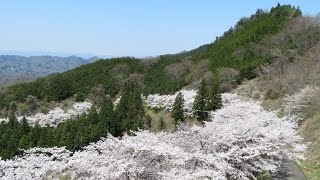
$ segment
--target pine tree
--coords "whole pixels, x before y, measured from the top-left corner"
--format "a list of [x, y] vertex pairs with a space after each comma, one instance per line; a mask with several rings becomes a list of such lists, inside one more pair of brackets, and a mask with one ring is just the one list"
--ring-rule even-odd
[[302, 16], [302, 12], [299, 6], [298, 6], [296, 10], [296, 16]]
[[137, 83], [130, 81], [126, 82], [126, 83], [121, 95], [121, 98], [116, 111], [117, 116], [117, 120], [121, 123], [124, 129], [128, 134], [131, 130], [135, 131], [139, 128], [143, 128], [143, 121], [145, 114], [142, 97], [141, 96], [141, 91]]
[[222, 100], [220, 90], [220, 83], [218, 79], [215, 79], [213, 82], [213, 84], [209, 93], [207, 103], [207, 108], [205, 108], [209, 111], [214, 111], [221, 108], [222, 106]]
[[8, 118], [10, 120], [8, 122], [9, 128], [14, 129], [16, 129], [19, 125], [18, 121], [15, 115], [14, 114], [10, 114]]
[[89, 134], [90, 141], [95, 141], [99, 139], [100, 138], [99, 123], [100, 121], [96, 108], [93, 106], [90, 111], [88, 115], [86, 120], [88, 124], [87, 125], [85, 128], [86, 128], [86, 132], [87, 136]]
[[40, 135], [39, 140], [37, 144], [37, 146], [42, 147], [47, 147], [49, 144], [48, 140], [52, 140], [49, 138], [48, 137], [48, 129], [46, 128], [41, 128], [40, 131]]
[[30, 129], [30, 127], [27, 120], [25, 116], [24, 116], [21, 121], [22, 131], [23, 134], [26, 135], [29, 133]]
[[176, 127], [179, 123], [184, 122], [185, 119], [184, 114], [184, 109], [183, 111], [184, 105], [184, 98], [181, 92], [179, 92], [175, 99], [173, 106], [172, 112], [171, 115], [174, 120], [174, 123]]
[[27, 149], [29, 146], [28, 135], [24, 135], [20, 138], [19, 143], [19, 148], [22, 149]]
[[80, 146], [83, 146], [89, 143], [90, 141], [90, 129], [88, 127], [89, 125], [86, 120], [86, 117], [82, 117], [81, 119], [81, 123], [80, 121], [78, 130], [77, 135], [79, 138], [79, 142]]
[[87, 121], [91, 124], [97, 124], [99, 121], [99, 117], [96, 109], [93, 105], [92, 108], [91, 108], [89, 113], [87, 117]]
[[109, 98], [105, 100], [102, 105], [99, 114], [99, 118], [101, 121], [102, 128], [103, 134], [109, 133], [113, 135], [113, 136], [117, 136], [121, 135], [121, 131], [120, 133], [121, 128], [120, 125], [115, 117], [115, 113], [113, 109], [113, 104], [110, 98]]
[[29, 147], [33, 147], [37, 146], [39, 139], [41, 135], [41, 128], [39, 124], [37, 122], [33, 128], [31, 128], [31, 129], [28, 136]]
[[203, 79], [200, 84], [199, 91], [198, 89], [197, 95], [194, 102], [193, 106], [193, 110], [194, 114], [196, 117], [198, 121], [202, 122], [207, 120], [208, 118], [207, 103], [208, 92], [207, 89], [205, 80]]

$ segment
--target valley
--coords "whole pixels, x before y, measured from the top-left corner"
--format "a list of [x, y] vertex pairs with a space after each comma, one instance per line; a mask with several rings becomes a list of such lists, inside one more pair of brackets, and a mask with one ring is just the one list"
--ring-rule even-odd
[[39, 77], [42, 77], [53, 73], [57, 73], [69, 70], [77, 67], [84, 64], [93, 62], [99, 58], [94, 57], [87, 59], [75, 56], [65, 57], [64, 58], [55, 56], [32, 56], [28, 57], [11, 55], [0, 55], [0, 87], [5, 87], [14, 84], [26, 82], [34, 80]]

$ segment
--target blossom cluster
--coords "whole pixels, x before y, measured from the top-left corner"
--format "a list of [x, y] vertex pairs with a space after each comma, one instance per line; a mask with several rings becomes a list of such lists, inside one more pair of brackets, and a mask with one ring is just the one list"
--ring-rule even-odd
[[176, 97], [179, 94], [177, 93], [182, 93], [185, 102], [184, 103], [184, 107], [185, 115], [188, 116], [192, 116], [192, 109], [194, 100], [197, 94], [197, 91], [195, 90], [181, 90], [172, 95], [163, 95], [155, 94], [149, 95], [144, 97], [144, 101], [145, 101], [148, 107], [153, 108], [163, 108], [169, 111], [171, 111]]
[[306, 87], [302, 89], [298, 92], [293, 94], [293, 95], [286, 96], [283, 101], [284, 101], [283, 106], [284, 112], [287, 116], [291, 116], [291, 120], [292, 119], [298, 123], [301, 123], [308, 115], [309, 109], [316, 95], [319, 94], [319, 89], [316, 87], [310, 86], [306, 86]]
[[25, 155], [6, 161], [0, 160], [0, 177], [11, 179], [56, 179], [64, 175], [79, 179], [207, 179], [215, 179], [219, 180], [234, 179], [251, 179], [257, 171], [276, 171], [279, 164], [283, 158], [297, 159], [302, 158], [306, 146], [300, 143], [301, 139], [296, 133], [297, 124], [288, 117], [279, 118], [275, 112], [265, 111], [256, 101], [244, 100], [233, 94], [222, 94], [224, 108], [211, 113], [211, 121], [206, 123], [202, 126], [195, 126], [191, 127], [181, 126], [173, 133], [166, 132], [154, 133], [147, 131], [141, 131], [135, 132], [135, 136], [125, 136], [120, 139], [110, 136], [87, 146], [81, 151], [71, 152], [63, 148], [35, 148], [25, 151]]
[[[42, 127], [48, 126], [55, 127], [60, 123], [61, 123], [67, 120], [83, 114], [88, 113], [88, 112], [92, 105], [90, 102], [76, 102], [72, 107], [66, 111], [58, 107], [51, 110], [47, 113], [46, 114], [42, 113], [38, 113], [33, 116], [29, 116], [25, 118], [27, 119], [29, 124], [33, 126], [36, 124], [38, 124]], [[2, 121], [8, 121], [8, 118], [3, 118], [5, 119], [0, 119], [0, 123]], [[17, 118], [20, 122], [23, 117], [22, 116], [18, 117]]]

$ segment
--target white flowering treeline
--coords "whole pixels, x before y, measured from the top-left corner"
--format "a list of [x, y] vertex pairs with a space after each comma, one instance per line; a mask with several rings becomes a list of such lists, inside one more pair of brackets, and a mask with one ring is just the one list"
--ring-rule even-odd
[[26, 155], [14, 159], [0, 162], [0, 177], [7, 179], [53, 179], [65, 174], [81, 179], [198, 179], [248, 179], [260, 171], [276, 171], [279, 164], [284, 157], [294, 159], [303, 158], [304, 145], [300, 145], [301, 138], [297, 135], [295, 130], [297, 126], [293, 121], [288, 121], [287, 117], [279, 119], [275, 112], [265, 111], [257, 102], [240, 100], [236, 95], [228, 94], [223, 94], [224, 104], [223, 108], [212, 113], [212, 122], [206, 122], [204, 127], [195, 126], [191, 128], [182, 127], [173, 133], [162, 132], [158, 133], [153, 133], [146, 131], [136, 132], [136, 136], [125, 136], [120, 140], [111, 136], [85, 147], [83, 151], [78, 151], [72, 154], [64, 148], [34, 148], [26, 151]]
[[180, 91], [183, 96], [185, 101], [184, 106], [185, 115], [188, 116], [192, 116], [192, 109], [194, 100], [197, 94], [197, 91], [195, 90], [181, 90], [172, 95], [162, 95], [154, 94], [144, 97], [144, 101], [145, 101], [148, 107], [153, 108], [163, 108], [171, 112], [175, 99]]
[[[26, 117], [28, 121], [29, 124], [33, 126], [38, 123], [41, 127], [50, 126], [55, 128], [58, 124], [82, 114], [88, 113], [92, 105], [90, 102], [76, 102], [72, 107], [72, 108], [65, 111], [58, 107], [51, 110], [47, 113], [46, 114], [42, 113], [38, 113], [33, 116], [30, 116]], [[8, 118], [3, 118], [5, 119], [0, 119], [0, 123], [2, 121], [8, 121]], [[22, 117], [17, 117], [18, 121], [19, 121], [24, 117], [20, 116]]]
[[[26, 117], [29, 124], [33, 126], [37, 123], [42, 127], [48, 126], [55, 127], [59, 124], [71, 118], [84, 114], [88, 113], [93, 103], [87, 102], [76, 102], [71, 109], [65, 111], [58, 107], [51, 110], [47, 114], [42, 113], [38, 113], [35, 115]], [[192, 108], [193, 104], [197, 91], [195, 90], [182, 90], [172, 95], [162, 95], [154, 94], [142, 97], [144, 100], [147, 106], [151, 108], [163, 108], [169, 111], [171, 111], [175, 99], [178, 93], [180, 92], [183, 94], [185, 102], [184, 105], [185, 105], [184, 110], [186, 116], [192, 116]], [[0, 122], [4, 121], [8, 123], [8, 118], [0, 118]], [[119, 102], [121, 97], [119, 97], [114, 103], [115, 107]], [[23, 117], [21, 116], [16, 118], [20, 121]]]
[[302, 89], [298, 92], [292, 95], [288, 96], [287, 95], [284, 99], [283, 107], [285, 115], [290, 116], [291, 116], [291, 120], [292, 119], [298, 123], [301, 123], [304, 119], [308, 117], [309, 109], [312, 105], [313, 99], [314, 101], [315, 96], [319, 94], [319, 87], [307, 86], [306, 87]]

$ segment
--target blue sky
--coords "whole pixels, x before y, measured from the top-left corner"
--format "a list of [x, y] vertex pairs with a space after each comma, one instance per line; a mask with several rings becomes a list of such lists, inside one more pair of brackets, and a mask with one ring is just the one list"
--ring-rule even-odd
[[268, 0], [223, 0], [109, 0], [52, 0], [48, 1], [38, 0], [21, 1], [17, 0], [2, 0], [0, 4], [0, 54], [41, 55], [58, 55], [62, 56], [77, 55], [86, 57], [95, 55], [100, 56], [134, 56], [138, 57], [180, 52], [184, 50], [189, 50], [212, 41], [218, 36], [235, 24], [241, 17], [248, 16], [255, 12], [257, 8], [269, 9], [279, 3], [300, 6], [304, 14], [314, 15], [320, 11], [320, 0], [294, 0], [288, 1]]

